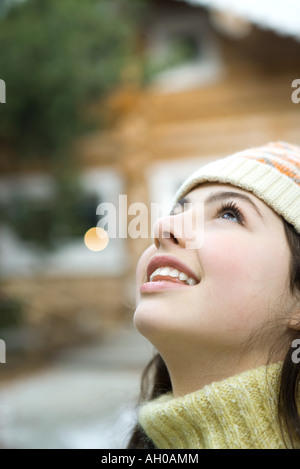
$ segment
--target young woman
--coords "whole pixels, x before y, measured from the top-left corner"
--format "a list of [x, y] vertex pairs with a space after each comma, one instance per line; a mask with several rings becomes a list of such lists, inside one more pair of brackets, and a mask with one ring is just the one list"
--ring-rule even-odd
[[[203, 166], [184, 182], [176, 194], [172, 214], [157, 221], [154, 243], [143, 253], [137, 267], [137, 303], [134, 319], [136, 329], [151, 342], [158, 352], [146, 369], [143, 376], [138, 421], [127, 448], [197, 449], [206, 448], [285, 448], [300, 447], [299, 391], [300, 355], [300, 148], [283, 142], [276, 142], [257, 148], [253, 148]], [[193, 237], [185, 226], [194, 227]]]

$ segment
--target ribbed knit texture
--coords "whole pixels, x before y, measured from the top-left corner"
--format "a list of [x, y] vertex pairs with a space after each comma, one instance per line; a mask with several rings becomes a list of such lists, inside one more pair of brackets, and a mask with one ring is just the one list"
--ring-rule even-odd
[[266, 366], [247, 371], [224, 380], [210, 384], [200, 390], [175, 399], [171, 393], [166, 394], [146, 404], [140, 409], [139, 422], [147, 434], [158, 448], [163, 449], [280, 449], [286, 447], [282, 437], [277, 419], [277, 401], [281, 363]]
[[297, 232], [300, 233], [300, 147], [283, 142], [271, 142], [264, 146], [250, 149], [236, 153], [233, 155], [207, 164], [201, 167], [185, 180], [175, 195], [173, 206], [177, 203], [176, 202], [201, 183], [208, 182], [218, 182], [232, 185], [251, 192], [263, 201], [277, 213], [282, 216], [295, 227]]

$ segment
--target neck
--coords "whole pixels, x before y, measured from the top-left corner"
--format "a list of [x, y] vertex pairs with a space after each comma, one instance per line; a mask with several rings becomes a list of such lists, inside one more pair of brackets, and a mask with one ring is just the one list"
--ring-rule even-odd
[[200, 389], [209, 384], [216, 381], [220, 381], [244, 371], [262, 366], [267, 363], [267, 358], [262, 353], [256, 354], [252, 353], [242, 355], [241, 352], [234, 350], [229, 351], [223, 350], [214, 350], [209, 353], [205, 352], [196, 352], [191, 355], [183, 352], [175, 354], [168, 354], [162, 355], [168, 369], [172, 385], [172, 389], [174, 397], [182, 396], [193, 392]]

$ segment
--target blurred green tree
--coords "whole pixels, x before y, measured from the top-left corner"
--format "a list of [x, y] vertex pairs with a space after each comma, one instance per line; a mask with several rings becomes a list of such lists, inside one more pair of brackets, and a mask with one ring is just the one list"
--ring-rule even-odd
[[6, 104], [0, 108], [0, 141], [13, 147], [16, 158], [60, 159], [67, 155], [66, 149], [71, 140], [92, 124], [85, 116], [84, 109], [90, 104], [100, 99], [123, 81], [122, 74], [130, 60], [137, 60], [136, 52], [139, 23], [142, 17], [145, 0], [26, 0], [12, 5], [0, 19], [0, 78], [6, 82]]
[[[34, 244], [45, 252], [56, 247], [60, 241], [75, 236], [82, 236], [91, 221], [93, 212], [91, 194], [85, 194], [81, 188], [76, 164], [71, 151], [72, 142], [88, 129], [94, 126], [101, 128], [106, 116], [97, 116], [97, 121], [92, 121], [88, 108], [94, 103], [98, 103], [123, 82], [129, 64], [140, 62], [137, 54], [140, 28], [148, 0], [0, 0], [0, 78], [6, 83], [6, 104], [0, 104], [0, 148], [8, 149], [13, 158], [13, 167], [18, 170], [18, 162], [24, 168], [29, 160], [41, 162], [40, 167], [51, 172], [55, 179], [57, 190], [54, 198], [48, 201], [34, 201], [20, 197], [0, 207], [0, 214], [5, 223], [10, 225], [21, 239]], [[0, 289], [0, 328], [21, 321], [23, 305], [16, 300], [9, 298]]]
[[128, 78], [128, 69], [142, 64], [137, 53], [141, 26], [148, 0], [0, 0], [0, 78], [6, 82], [6, 104], [0, 105], [0, 147], [12, 149], [15, 169], [20, 161], [23, 168], [31, 160], [41, 162], [40, 166], [51, 172], [55, 179], [57, 189], [55, 199], [46, 203], [32, 202], [21, 197], [17, 198], [17, 204], [0, 207], [0, 211], [6, 223], [12, 226], [21, 239], [31, 241], [46, 249], [56, 246], [62, 237], [82, 236], [89, 227], [86, 213], [80, 207], [86, 207], [86, 212], [91, 212], [91, 195], [82, 192], [76, 160], [71, 150], [72, 142], [88, 129], [95, 127], [100, 128], [106, 123], [105, 112], [92, 118], [89, 109], [96, 103], [102, 103], [109, 93], [122, 84]]

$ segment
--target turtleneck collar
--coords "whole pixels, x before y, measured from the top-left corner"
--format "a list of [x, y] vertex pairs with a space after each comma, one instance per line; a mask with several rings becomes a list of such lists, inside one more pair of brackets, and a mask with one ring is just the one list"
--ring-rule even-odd
[[240, 449], [277, 449], [286, 447], [283, 440], [277, 419], [277, 408], [279, 385], [279, 377], [282, 364], [278, 363], [247, 371], [218, 382], [214, 382], [195, 392], [176, 398], [170, 392], [142, 406], [139, 413], [139, 423], [158, 449], [227, 449], [231, 448]]

